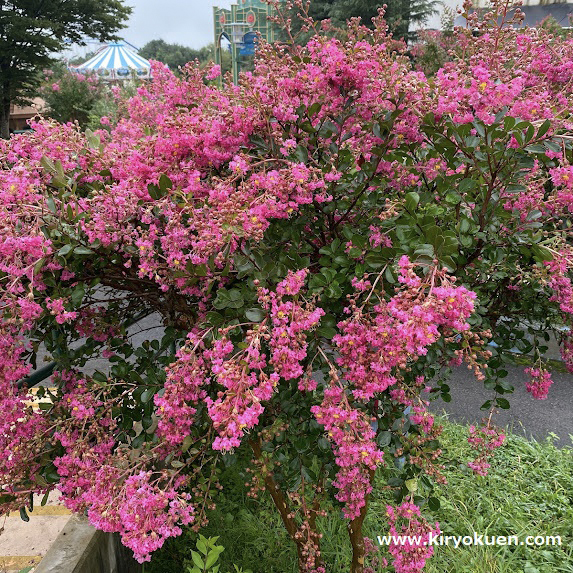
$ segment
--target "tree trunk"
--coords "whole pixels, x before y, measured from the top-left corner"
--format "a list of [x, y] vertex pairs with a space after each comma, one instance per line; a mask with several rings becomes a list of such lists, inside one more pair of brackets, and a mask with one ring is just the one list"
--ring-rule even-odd
[[363, 573], [364, 569], [365, 555], [365, 547], [362, 529], [363, 522], [366, 515], [366, 509], [362, 508], [360, 515], [348, 524], [348, 531], [350, 540], [352, 547], [352, 552], [351, 573]]
[[[11, 102], [9, 96], [5, 95], [1, 98], [0, 107], [0, 137], [4, 139], [8, 139], [10, 135], [9, 130], [9, 123]], [[6, 94], [6, 91], [3, 93]]]
[[[271, 497], [273, 502], [279, 513], [284, 526], [293, 542], [295, 543], [297, 551], [299, 573], [303, 573], [307, 570], [303, 544], [299, 538], [297, 538], [298, 528], [296, 522], [291, 516], [291, 510], [288, 506], [287, 499], [276, 482], [272, 474], [267, 474], [264, 478], [265, 488]], [[256, 459], [260, 459], [262, 454], [261, 443], [255, 439], [250, 441], [251, 447]]]
[[[350, 573], [364, 573], [365, 555], [365, 548], [364, 537], [362, 529], [364, 520], [367, 514], [368, 508], [369, 496], [366, 496], [365, 504], [362, 508], [358, 517], [350, 521], [348, 525], [348, 532], [352, 548], [352, 559]], [[370, 482], [372, 482], [375, 471], [370, 471]]]

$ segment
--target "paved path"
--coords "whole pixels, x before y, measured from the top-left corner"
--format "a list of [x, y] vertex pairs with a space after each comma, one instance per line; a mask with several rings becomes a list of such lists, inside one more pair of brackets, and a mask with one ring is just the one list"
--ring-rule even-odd
[[52, 494], [45, 506], [41, 506], [41, 497], [34, 497], [34, 511], [29, 513], [30, 521], [24, 522], [20, 517], [19, 512], [10, 513], [7, 518], [2, 518], [0, 525], [3, 529], [0, 538], [0, 573], [10, 573], [39, 563], [70, 518], [71, 512], [61, 505], [58, 501], [57, 494]]
[[[507, 379], [515, 389], [514, 393], [502, 396], [510, 401], [511, 408], [507, 410], [499, 410], [494, 416], [495, 423], [500, 426], [510, 425], [515, 432], [540, 440], [545, 439], [550, 432], [560, 437], [559, 445], [573, 445], [570, 436], [573, 436], [573, 374], [554, 372], [552, 376], [554, 382], [546, 400], [536, 400], [525, 389], [526, 376], [523, 371], [525, 367], [507, 367], [508, 375]], [[484, 388], [482, 383], [477, 381], [470, 370], [462, 367], [455, 370], [450, 383], [452, 401], [448, 404], [439, 399], [432, 403], [432, 410], [447, 412], [453, 421], [477, 423], [484, 417], [484, 412], [480, 411], [480, 406], [494, 395], [492, 391]]]

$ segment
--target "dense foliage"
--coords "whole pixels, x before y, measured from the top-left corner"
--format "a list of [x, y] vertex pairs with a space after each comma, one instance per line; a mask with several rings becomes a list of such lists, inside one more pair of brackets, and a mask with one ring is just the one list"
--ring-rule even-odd
[[[439, 1], [435, 0], [389, 0], [385, 2], [373, 2], [369, 0], [312, 0], [309, 4], [308, 13], [316, 21], [327, 19], [331, 20], [334, 25], [344, 27], [347, 20], [353, 18], [360, 17], [364, 26], [373, 27], [372, 19], [378, 15], [378, 11], [382, 6], [386, 6], [385, 17], [390, 29], [396, 38], [402, 38], [406, 40], [410, 38], [411, 27], [422, 25], [432, 16], [438, 12]], [[296, 14], [300, 9], [294, 6], [292, 12], [293, 19], [296, 26]]]
[[77, 121], [81, 128], [91, 127], [100, 128], [99, 117], [113, 115], [116, 106], [109, 84], [100, 78], [95, 72], [87, 74], [72, 71], [62, 62], [58, 62], [50, 69], [45, 71], [44, 83], [39, 92], [45, 102], [46, 108], [45, 115], [62, 123], [73, 122]]
[[139, 55], [147, 59], [161, 62], [169, 66], [170, 69], [176, 72], [187, 63], [197, 60], [202, 63], [206, 63], [214, 58], [214, 49], [212, 44], [199, 49], [195, 49], [175, 43], [168, 43], [161, 39], [158, 39], [147, 42], [139, 51]]
[[[573, 44], [540, 31], [497, 25], [508, 7], [501, 3], [483, 22], [470, 15], [468, 28], [458, 32], [459, 57], [443, 66], [430, 81], [395, 47], [380, 16], [373, 31], [352, 23], [345, 42], [318, 34], [305, 46], [261, 45], [254, 72], [223, 92], [207, 82], [219, 72], [188, 66], [182, 79], [156, 64], [153, 79], [129, 101], [128, 116], [109, 132], [85, 132], [49, 121], [34, 124], [35, 133], [0, 144], [1, 363], [0, 482], [4, 512], [25, 507], [30, 493], [59, 488], [69, 508], [86, 512], [96, 528], [117, 532], [141, 561], [188, 523], [200, 529], [217, 490], [221, 467], [251, 452], [251, 495], [269, 494], [297, 551], [299, 571], [326, 572], [316, 523], [325, 513], [343, 511], [352, 548], [351, 573], [363, 573], [370, 545], [362, 530], [376, 470], [395, 463], [401, 474], [388, 485], [396, 488], [397, 505], [387, 507], [388, 531], [428, 536], [439, 528], [421, 513], [438, 506], [432, 487], [444, 480], [440, 465], [439, 427], [426, 407], [429, 396], [452, 399], [447, 380], [453, 366], [465, 363], [495, 395], [484, 408], [508, 407], [504, 365], [515, 348], [533, 355], [527, 387], [535, 398], [545, 398], [551, 382], [543, 356], [550, 332], [561, 340], [565, 364], [573, 366], [573, 342], [563, 332], [573, 312], [571, 213], [573, 181], [571, 158]], [[55, 393], [45, 392], [41, 410], [30, 408], [20, 382], [29, 372], [41, 343], [58, 363]], [[505, 439], [490, 417], [467, 438], [476, 454], [469, 467], [483, 476], [494, 449]], [[419, 572], [434, 548], [417, 543], [389, 547], [396, 572]], [[165, 335], [138, 348], [130, 340], [132, 320], [152, 312], [161, 314]], [[110, 372], [86, 374], [88, 358], [101, 354], [111, 361]]]
[[84, 43], [86, 37], [105, 41], [114, 38], [117, 31], [124, 27], [124, 23], [131, 12], [131, 8], [126, 6], [119, 0], [44, 0], [40, 2], [32, 2], [28, 0], [0, 0], [0, 137], [8, 137], [8, 122], [11, 103], [35, 93], [41, 71], [49, 66], [54, 54], [64, 49], [67, 42]]

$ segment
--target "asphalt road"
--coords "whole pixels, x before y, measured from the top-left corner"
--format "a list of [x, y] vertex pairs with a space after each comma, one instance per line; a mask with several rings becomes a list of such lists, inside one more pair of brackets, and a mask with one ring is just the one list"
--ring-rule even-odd
[[[493, 418], [496, 425], [504, 427], [508, 426], [516, 433], [543, 440], [552, 432], [561, 438], [557, 444], [561, 446], [573, 445], [573, 374], [554, 372], [552, 376], [553, 382], [546, 400], [536, 400], [524, 389], [527, 376], [523, 371], [525, 367], [507, 367], [508, 377], [506, 378], [515, 389], [513, 393], [504, 395], [511, 405], [509, 410], [497, 410]], [[451, 389], [452, 401], [448, 404], [439, 399], [432, 403], [431, 409], [437, 412], [445, 411], [451, 420], [467, 423], [478, 423], [486, 414], [479, 409], [483, 403], [494, 396], [493, 391], [485, 389], [482, 382], [477, 381], [471, 371], [461, 367], [456, 369], [449, 384]]]

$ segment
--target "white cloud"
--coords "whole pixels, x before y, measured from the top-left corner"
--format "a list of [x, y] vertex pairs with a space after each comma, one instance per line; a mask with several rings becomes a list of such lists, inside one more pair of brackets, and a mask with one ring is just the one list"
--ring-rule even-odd
[[124, 39], [139, 48], [154, 39], [162, 39], [170, 43], [177, 43], [197, 49], [213, 41], [213, 5], [228, 8], [233, 0], [127, 0], [125, 4], [133, 6], [133, 11], [127, 27], [120, 32]]

